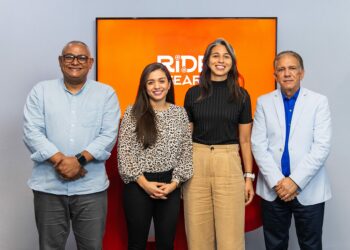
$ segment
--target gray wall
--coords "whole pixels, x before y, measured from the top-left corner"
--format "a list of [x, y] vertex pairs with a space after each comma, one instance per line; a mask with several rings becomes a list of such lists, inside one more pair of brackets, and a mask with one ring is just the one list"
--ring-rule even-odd
[[[25, 184], [30, 174], [32, 164], [29, 158], [29, 154], [22, 142], [22, 109], [27, 94], [34, 84], [40, 80], [55, 78], [61, 75], [56, 58], [65, 42], [75, 39], [83, 40], [91, 45], [94, 54], [95, 40], [95, 17], [249, 17], [278, 16], [278, 50], [291, 49], [300, 52], [305, 61], [306, 75], [302, 85], [327, 95], [330, 99], [334, 131], [332, 153], [328, 160], [328, 167], [333, 186], [333, 198], [326, 205], [324, 229], [324, 249], [331, 249], [335, 250], [350, 249], [350, 239], [347, 235], [347, 225], [350, 221], [347, 213], [350, 209], [350, 199], [346, 189], [350, 187], [349, 181], [350, 171], [345, 157], [349, 140], [349, 133], [346, 129], [349, 118], [346, 108], [346, 96], [350, 91], [349, 49], [350, 39], [350, 2], [345, 0], [332, 1], [328, 0], [306, 1], [249, 0], [245, 1], [231, 0], [179, 0], [175, 1], [157, 0], [130, 0], [126, 1], [108, 0], [95, 1], [91, 0], [53, 0], [49, 1], [39, 0], [24, 1], [0, 0], [0, 66], [2, 95], [0, 99], [0, 152], [1, 156], [0, 193], [1, 200], [0, 213], [0, 250], [25, 250], [38, 249], [32, 202], [32, 194]], [[247, 250], [264, 249], [261, 229], [247, 234]], [[298, 249], [294, 232], [291, 238], [290, 249]], [[71, 238], [66, 249], [76, 249]]]

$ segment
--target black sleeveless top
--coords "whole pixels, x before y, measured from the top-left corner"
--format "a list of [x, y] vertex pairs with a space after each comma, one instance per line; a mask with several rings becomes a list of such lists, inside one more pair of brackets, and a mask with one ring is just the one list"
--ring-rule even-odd
[[252, 122], [251, 106], [250, 97], [247, 91], [242, 88], [241, 89], [244, 99], [239, 103], [230, 100], [230, 94], [225, 80], [218, 82], [212, 81], [212, 93], [207, 98], [197, 101], [201, 91], [200, 87], [198, 85], [191, 88], [186, 93], [184, 106], [188, 114], [190, 122], [193, 122], [194, 128], [192, 138], [194, 142], [209, 145], [238, 144], [239, 143], [238, 132], [238, 124], [245, 124]]

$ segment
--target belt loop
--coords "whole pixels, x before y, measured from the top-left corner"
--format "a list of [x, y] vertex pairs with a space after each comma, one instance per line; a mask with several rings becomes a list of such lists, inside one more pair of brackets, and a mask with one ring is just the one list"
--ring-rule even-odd
[[210, 146], [210, 150], [213, 151], [214, 150], [214, 146]]

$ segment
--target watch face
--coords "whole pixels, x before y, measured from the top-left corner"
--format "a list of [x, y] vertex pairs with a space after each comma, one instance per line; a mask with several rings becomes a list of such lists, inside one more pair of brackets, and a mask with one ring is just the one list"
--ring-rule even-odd
[[87, 161], [85, 157], [81, 154], [80, 153], [75, 156], [77, 159], [80, 165], [82, 166], [86, 165]]

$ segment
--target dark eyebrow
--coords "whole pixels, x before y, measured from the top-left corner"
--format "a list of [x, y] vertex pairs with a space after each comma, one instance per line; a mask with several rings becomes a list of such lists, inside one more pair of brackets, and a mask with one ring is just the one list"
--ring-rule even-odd
[[[211, 55], [216, 54], [221, 54], [218, 52], [212, 52]], [[231, 56], [229, 52], [225, 52], [225, 53], [222, 54], [224, 55], [230, 55]]]
[[[165, 77], [162, 77], [158, 78], [159, 81], [160, 80], [164, 80], [168, 78]], [[152, 81], [158, 80], [157, 79], [150, 79], [149, 79], [148, 78], [147, 82]]]

